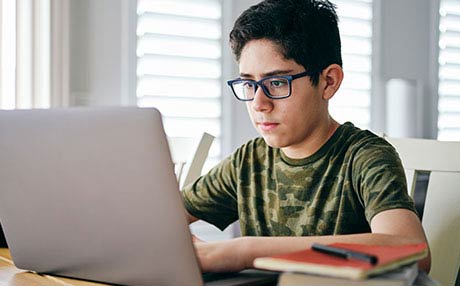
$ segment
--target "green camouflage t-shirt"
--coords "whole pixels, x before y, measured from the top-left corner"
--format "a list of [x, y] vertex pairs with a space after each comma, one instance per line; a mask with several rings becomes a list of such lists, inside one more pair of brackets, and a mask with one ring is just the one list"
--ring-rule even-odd
[[242, 235], [251, 236], [305, 236], [359, 233], [370, 232], [370, 220], [378, 213], [385, 210], [400, 208], [408, 209], [415, 212], [414, 204], [407, 192], [404, 170], [395, 149], [383, 139], [367, 131], [360, 130], [348, 122], [339, 127], [333, 135], [315, 154], [303, 159], [290, 159], [280, 149], [269, 147], [261, 137], [252, 140], [242, 146], [208, 173], [183, 190], [184, 203], [189, 213], [222, 229], [239, 219]]

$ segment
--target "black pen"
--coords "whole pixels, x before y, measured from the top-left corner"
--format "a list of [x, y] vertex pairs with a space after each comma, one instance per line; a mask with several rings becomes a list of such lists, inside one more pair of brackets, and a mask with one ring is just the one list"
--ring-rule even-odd
[[347, 259], [355, 259], [367, 262], [373, 265], [377, 264], [378, 260], [378, 258], [374, 255], [367, 254], [351, 250], [340, 248], [314, 243], [311, 248], [316, 251], [328, 254]]

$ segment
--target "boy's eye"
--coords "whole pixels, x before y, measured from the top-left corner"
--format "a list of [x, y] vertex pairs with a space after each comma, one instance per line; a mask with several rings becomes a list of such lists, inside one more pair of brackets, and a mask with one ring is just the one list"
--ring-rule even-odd
[[270, 82], [270, 86], [275, 87], [281, 87], [287, 84], [285, 80], [274, 79], [276, 80], [271, 80]]
[[243, 87], [246, 89], [251, 89], [255, 86], [254, 85], [252, 82], [248, 81], [244, 82], [243, 83]]

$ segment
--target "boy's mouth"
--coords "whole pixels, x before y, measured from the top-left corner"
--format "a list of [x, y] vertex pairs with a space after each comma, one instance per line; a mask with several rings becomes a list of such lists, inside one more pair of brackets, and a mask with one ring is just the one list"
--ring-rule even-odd
[[271, 131], [276, 128], [279, 124], [280, 123], [270, 122], [258, 122], [257, 124], [262, 131]]

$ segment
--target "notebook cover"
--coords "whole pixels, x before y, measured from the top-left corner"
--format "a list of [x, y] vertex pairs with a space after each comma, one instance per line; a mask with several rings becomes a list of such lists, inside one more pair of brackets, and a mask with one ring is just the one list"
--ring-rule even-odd
[[301, 272], [339, 277], [344, 277], [354, 279], [363, 279], [371, 275], [383, 273], [387, 271], [392, 270], [419, 260], [426, 256], [428, 252], [426, 243], [392, 246], [372, 245], [341, 243], [335, 243], [330, 245], [332, 246], [352, 250], [374, 255], [378, 256], [378, 263], [375, 265], [365, 262], [353, 259], [346, 259], [323, 253], [309, 249], [301, 251], [285, 254], [268, 257], [257, 258], [254, 262], [254, 266], [257, 268], [281, 271]]

